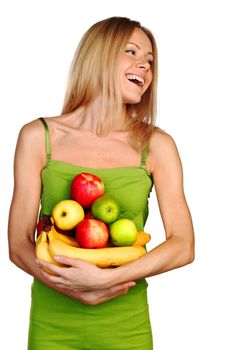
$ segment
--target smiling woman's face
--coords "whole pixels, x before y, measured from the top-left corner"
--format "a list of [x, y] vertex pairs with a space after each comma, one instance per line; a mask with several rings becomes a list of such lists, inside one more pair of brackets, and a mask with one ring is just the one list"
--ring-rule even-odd
[[119, 66], [120, 79], [123, 103], [136, 104], [140, 102], [142, 96], [149, 86], [152, 80], [153, 76], [151, 68], [151, 62], [153, 61], [152, 46], [150, 40], [146, 34], [139, 28], [135, 28], [126, 45], [125, 51], [121, 59]]

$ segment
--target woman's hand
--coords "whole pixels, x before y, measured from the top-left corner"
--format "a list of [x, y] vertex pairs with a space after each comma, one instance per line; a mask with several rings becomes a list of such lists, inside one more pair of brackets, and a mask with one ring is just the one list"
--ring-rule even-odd
[[[108, 289], [112, 287], [118, 287], [118, 284], [114, 277], [114, 269], [104, 269], [100, 268], [93, 264], [83, 260], [79, 259], [75, 259], [63, 256], [55, 257], [56, 261], [67, 266], [68, 267], [60, 267], [49, 263], [42, 260], [36, 260], [41, 268], [41, 272], [49, 281], [53, 283], [60, 288], [64, 288], [67, 290], [82, 292], [98, 291], [97, 295], [101, 295], [100, 290], [104, 290]], [[135, 282], [130, 281], [123, 284], [124, 288], [127, 288], [126, 285]], [[43, 270], [44, 268], [51, 271], [54, 274], [49, 274]]]
[[69, 289], [67, 290], [64, 289], [65, 294], [85, 304], [92, 305], [102, 304], [103, 303], [111, 300], [116, 298], [117, 297], [122, 295], [127, 294], [129, 288], [134, 286], [136, 282], [128, 282], [123, 284], [114, 286], [114, 287], [98, 290], [82, 292], [80, 292], [76, 290], [74, 291]]

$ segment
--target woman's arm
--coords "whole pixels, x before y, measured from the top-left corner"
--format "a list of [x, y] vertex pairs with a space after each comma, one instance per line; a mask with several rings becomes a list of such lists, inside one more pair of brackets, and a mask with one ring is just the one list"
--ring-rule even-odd
[[36, 122], [32, 122], [22, 128], [19, 134], [18, 140], [15, 153], [14, 168], [14, 187], [13, 196], [10, 209], [8, 227], [9, 253], [11, 261], [15, 263], [17, 266], [33, 276], [39, 277], [40, 272], [34, 261], [35, 257], [35, 244], [34, 237], [39, 207], [41, 186], [40, 174], [43, 167], [42, 153], [39, 146], [42, 142], [41, 130]]
[[76, 290], [74, 291], [70, 289], [62, 288], [46, 278], [41, 272], [41, 270], [36, 262], [35, 249], [35, 231], [37, 220], [40, 200], [41, 188], [41, 172], [45, 163], [45, 149], [44, 130], [42, 124], [38, 121], [33, 121], [22, 128], [19, 134], [15, 155], [14, 166], [14, 187], [13, 196], [10, 209], [8, 228], [9, 252], [10, 260], [21, 269], [33, 276], [50, 287], [58, 291], [68, 295], [85, 303], [89, 303], [94, 304], [109, 300], [125, 293], [132, 283], [127, 283], [103, 290], [99, 291], [81, 293]]
[[150, 146], [150, 156], [149, 160], [153, 178], [154, 184], [166, 236], [166, 240], [161, 244], [142, 257], [130, 263], [116, 269], [114, 272], [117, 276], [117, 282], [121, 283], [131, 279], [135, 280], [152, 276], [183, 266], [190, 263], [194, 260], [194, 232], [191, 215], [185, 197], [183, 186], [183, 174], [181, 162], [176, 145], [171, 136], [163, 132], [157, 131], [152, 138]]
[[[183, 188], [183, 181], [182, 166], [176, 145], [171, 136], [157, 131], [152, 138], [150, 146], [150, 156], [148, 160], [152, 173], [161, 215], [165, 230], [166, 236], [166, 240], [161, 244], [147, 253], [147, 254], [132, 262], [111, 270], [107, 269], [103, 270], [101, 279], [98, 278], [97, 270], [93, 270], [93, 266], [83, 261], [62, 256], [59, 261], [72, 268], [61, 268], [47, 263], [41, 262], [41, 266], [50, 269], [58, 275], [58, 277], [46, 274], [44, 274], [48, 279], [64, 287], [68, 286], [73, 289], [82, 290], [84, 284], [96, 285], [96, 288], [106, 288], [114, 285], [152, 276], [186, 265], [194, 260], [194, 234], [191, 216], [186, 201]], [[88, 275], [90, 278], [88, 282]]]

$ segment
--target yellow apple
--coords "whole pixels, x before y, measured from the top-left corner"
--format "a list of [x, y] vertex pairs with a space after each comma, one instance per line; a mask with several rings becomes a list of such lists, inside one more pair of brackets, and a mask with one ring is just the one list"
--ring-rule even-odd
[[81, 205], [77, 202], [73, 200], [63, 200], [59, 202], [53, 207], [52, 213], [52, 217], [57, 227], [62, 230], [70, 230], [75, 228], [77, 224], [83, 220], [84, 218], [84, 210]]

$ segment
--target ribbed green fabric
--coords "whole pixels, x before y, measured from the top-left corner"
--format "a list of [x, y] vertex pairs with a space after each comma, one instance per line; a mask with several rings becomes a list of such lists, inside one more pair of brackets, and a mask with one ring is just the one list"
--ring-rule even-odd
[[[99, 305], [87, 305], [72, 299], [47, 287], [35, 278], [32, 287], [32, 295], [28, 344], [28, 350], [152, 350], [152, 336], [147, 297], [147, 281], [143, 279], [138, 280], [136, 286], [130, 289], [128, 293], [115, 299]], [[140, 166], [100, 169], [87, 168], [51, 159], [51, 151], [48, 127], [45, 127], [46, 135], [47, 164], [42, 172], [42, 183], [41, 212], [50, 216], [53, 206], [60, 200], [70, 198], [69, 191], [72, 180], [78, 173], [87, 172], [97, 175], [103, 180], [105, 187], [105, 193], [110, 194], [118, 201], [121, 208], [120, 217], [132, 219], [139, 230], [143, 230], [148, 214], [148, 200], [152, 187], [152, 180], [151, 176], [144, 167], [147, 153], [147, 149], [143, 152]]]
[[45, 128], [45, 141], [46, 155], [47, 159], [50, 159], [51, 157], [51, 148], [50, 135], [48, 126], [44, 118], [42, 118], [42, 117], [38, 119], [41, 121]]

